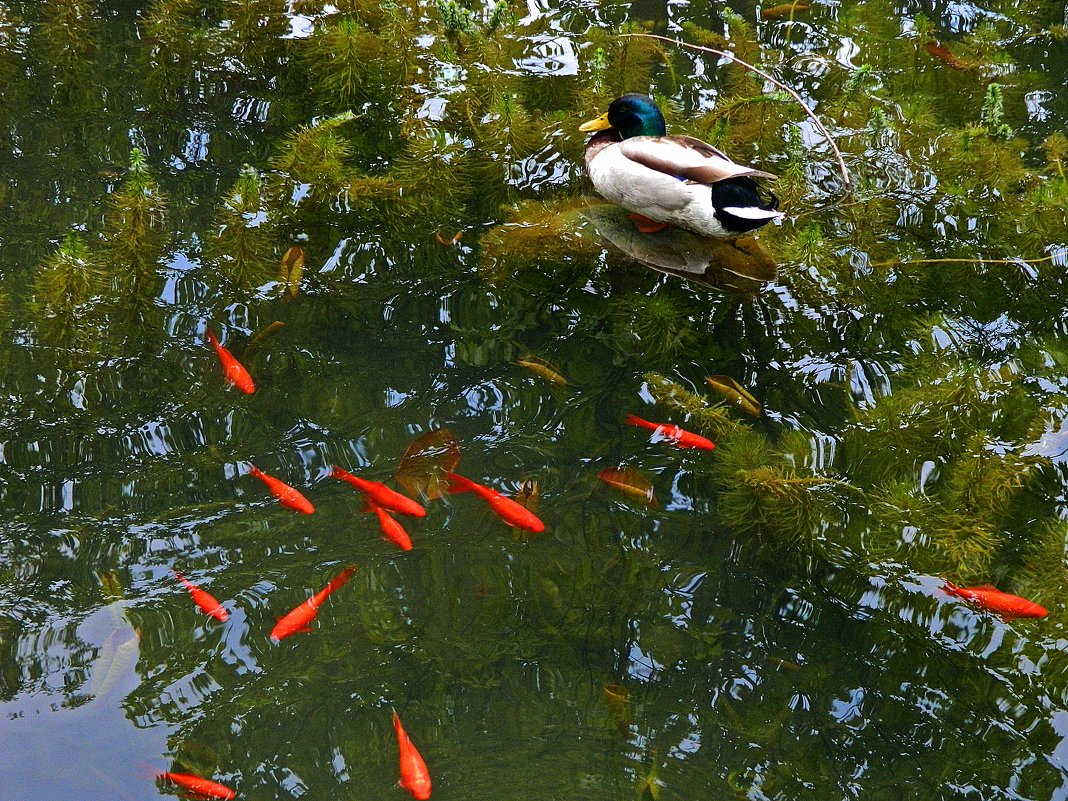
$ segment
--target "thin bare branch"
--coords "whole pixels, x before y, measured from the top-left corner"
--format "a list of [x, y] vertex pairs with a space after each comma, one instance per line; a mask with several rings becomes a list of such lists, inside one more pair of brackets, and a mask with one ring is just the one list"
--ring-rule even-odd
[[1009, 259], [995, 259], [979, 256], [971, 258], [942, 258], [906, 260], [894, 259], [873, 263], [869, 267], [883, 267], [900, 265], [941, 264], [957, 263], [964, 264], [973, 264], [977, 263], [988, 264], [1001, 264], [1018, 265], [1022, 263], [1035, 264], [1049, 262], [1064, 255], [1061, 253], [1055, 253], [1044, 257], [1032, 258], [1021, 257]]
[[843, 179], [843, 195], [839, 203], [852, 193], [852, 182], [841, 152], [835, 143], [831, 135], [816, 115], [804, 102], [798, 93], [766, 72], [752, 65], [728, 52], [708, 47], [700, 46], [656, 34], [633, 33], [618, 35], [622, 37], [648, 38], [664, 41], [686, 49], [713, 54], [730, 60], [750, 70], [789, 94], [800, 106], [824, 136], [835, 156]]

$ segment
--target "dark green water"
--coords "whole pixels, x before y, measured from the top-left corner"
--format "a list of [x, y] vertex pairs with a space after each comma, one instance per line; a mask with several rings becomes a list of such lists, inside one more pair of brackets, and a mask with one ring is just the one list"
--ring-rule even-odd
[[[175, 791], [153, 784], [162, 769], [212, 776], [248, 799], [408, 798], [399, 787], [392, 705], [430, 766], [436, 799], [1068, 799], [1068, 669], [1066, 237], [1064, 9], [1051, 1], [956, 4], [823, 3], [767, 19], [750, 4], [603, 2], [482, 6], [413, 3], [180, 0], [154, 2], [0, 2], [0, 509], [0, 799], [144, 799]], [[713, 267], [706, 282], [661, 274], [627, 257], [601, 235], [646, 246], [584, 198], [580, 125], [625, 90], [658, 94], [672, 130], [699, 136], [772, 173], [787, 219], [758, 233], [760, 281]], [[351, 489], [329, 477], [330, 464], [389, 483], [413, 437], [447, 427], [463, 453], [458, 472], [510, 494], [535, 479], [545, 534], [519, 536], [468, 494], [429, 502], [425, 519], [403, 521], [415, 544], [406, 554], [385, 541]], [[857, 188], [844, 202], [832, 153], [796, 105], [714, 57], [614, 35], [643, 29], [730, 50], [763, 66], [806, 98], [834, 134]], [[994, 585], [1048, 606], [1047, 619], [1006, 621], [943, 594], [942, 581]], [[359, 572], [324, 605], [310, 632], [271, 644], [273, 623], [351, 563]], [[681, 452], [620, 421], [626, 413], [685, 426], [717, 441], [714, 453]], [[210, 325], [246, 364], [259, 386], [251, 397], [227, 387], [203, 334]], [[644, 507], [605, 487], [596, 473], [625, 464], [651, 480], [660, 506]], [[301, 490], [317, 507], [310, 517], [282, 508], [247, 471], [249, 461]], [[722, 405], [704, 377], [732, 376], [764, 404], [759, 420]], [[206, 619], [172, 577], [176, 567], [224, 602], [229, 621]], [[294, 242], [307, 254], [302, 279], [286, 298], [278, 262]], [[558, 387], [514, 362], [531, 354], [551, 362], [570, 382]], [[286, 325], [253, 348], [249, 340], [276, 319]]]

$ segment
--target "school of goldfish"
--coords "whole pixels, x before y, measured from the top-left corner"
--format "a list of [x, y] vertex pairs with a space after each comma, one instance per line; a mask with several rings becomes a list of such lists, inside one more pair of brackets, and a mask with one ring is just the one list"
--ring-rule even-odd
[[[331, 476], [354, 487], [365, 499], [364, 511], [375, 513], [384, 539], [405, 551], [413, 548], [411, 537], [393, 515], [425, 518], [426, 510], [419, 502], [377, 481], [356, 476], [336, 465], [331, 467]], [[523, 503], [447, 469], [444, 491], [449, 494], [470, 493], [485, 502], [491, 511], [509, 526], [533, 533], [545, 532], [545, 524], [531, 511], [529, 503]], [[1044, 618], [1048, 610], [1032, 601], [997, 590], [994, 586], [960, 587], [946, 580], [941, 589], [947, 595], [962, 599], [1005, 620], [1020, 618]], [[347, 566], [325, 585], [323, 589], [278, 619], [268, 636], [275, 643], [299, 633], [307, 633], [327, 598], [345, 585], [356, 571], [356, 566]], [[394, 709], [391, 717], [399, 748], [399, 785], [419, 801], [430, 799], [432, 784], [429, 770]], [[670, 423], [651, 422], [627, 413], [621, 422], [651, 431], [653, 440], [666, 442], [680, 449], [712, 451], [716, 445], [706, 438]], [[236, 793], [230, 788], [213, 780], [186, 773], [164, 772], [157, 775], [162, 784], [175, 786], [192, 796], [214, 799], [235, 799]], [[602, 469], [599, 478], [633, 499], [655, 507], [651, 485], [630, 467]], [[303, 514], [314, 514], [315, 507], [299, 490], [249, 464], [248, 473], [261, 481], [281, 505]], [[205, 338], [217, 353], [226, 381], [248, 395], [255, 392], [255, 384], [248, 371], [209, 329]], [[177, 581], [188, 590], [194, 603], [204, 614], [226, 623], [229, 614], [219, 601], [175, 569], [171, 569]], [[535, 488], [519, 493], [528, 497], [537, 493]], [[805, 5], [797, 3], [794, 10], [802, 10]], [[544, 363], [537, 360], [532, 363], [541, 368]], [[554, 383], [567, 383], [561, 376]]]

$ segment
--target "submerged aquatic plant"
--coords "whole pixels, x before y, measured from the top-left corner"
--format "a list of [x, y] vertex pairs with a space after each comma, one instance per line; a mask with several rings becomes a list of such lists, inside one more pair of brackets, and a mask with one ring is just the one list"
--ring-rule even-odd
[[1063, 132], [1058, 131], [1047, 137], [1042, 143], [1042, 147], [1046, 154], [1048, 168], [1053, 171], [1061, 178], [1065, 179], [1064, 162], [1068, 154], [1068, 139]]
[[601, 253], [601, 244], [580, 234], [581, 222], [586, 203], [580, 199], [569, 199], [552, 205], [528, 200], [508, 212], [505, 221], [491, 228], [481, 238], [480, 266], [486, 274], [492, 277], [503, 277], [520, 271], [529, 272], [532, 267], [540, 267], [552, 275], [559, 275], [570, 265], [580, 268], [592, 266]]
[[144, 155], [138, 147], [130, 152], [130, 168], [120, 188], [108, 198], [105, 214], [104, 245], [106, 262], [111, 265], [113, 278], [137, 295], [155, 290], [154, 282], [159, 262], [171, 233], [166, 219], [167, 201], [148, 169]]
[[152, 104], [174, 104], [192, 101], [198, 94], [201, 86], [216, 77], [219, 71], [217, 54], [222, 47], [221, 31], [207, 24], [198, 0], [159, 0], [148, 8], [141, 22], [143, 49], [139, 56], [144, 66], [145, 81]]
[[[675, 67], [671, 53], [657, 40], [614, 35], [606, 31], [592, 30], [590, 34], [590, 42], [595, 54], [598, 48], [607, 56], [609, 66], [604, 77], [609, 97], [614, 97], [629, 91], [641, 89], [649, 85], [649, 77], [654, 68], [658, 66], [666, 70], [668, 79], [672, 87], [676, 85]], [[650, 26], [634, 21], [620, 25], [619, 34], [644, 33], [650, 31]], [[584, 111], [589, 117], [604, 112], [603, 107]], [[665, 104], [660, 107], [665, 114], [669, 113], [669, 107]]]
[[307, 40], [300, 52], [300, 57], [308, 70], [314, 90], [335, 112], [357, 108], [367, 101], [388, 102], [399, 79], [401, 70], [395, 58], [396, 49], [380, 36], [370, 30], [356, 16], [343, 15], [330, 21]]
[[992, 83], [987, 86], [986, 94], [980, 116], [981, 122], [990, 136], [995, 139], [1008, 140], [1014, 135], [1012, 129], [1003, 121], [1004, 111], [1004, 100], [1000, 85], [996, 83]]
[[692, 320], [685, 309], [675, 300], [662, 294], [648, 295], [633, 293], [617, 298], [612, 304], [612, 313], [616, 320], [614, 327], [617, 333], [617, 341], [644, 354], [653, 360], [679, 353], [695, 342], [696, 336]]
[[60, 317], [67, 323], [74, 322], [80, 310], [94, 297], [106, 290], [106, 272], [95, 262], [84, 239], [77, 232], [69, 232], [54, 252], [42, 265], [35, 278], [33, 294], [35, 304], [39, 312], [49, 317]]
[[[281, 145], [280, 152], [270, 160], [270, 165], [284, 185], [278, 193], [294, 205], [310, 202], [321, 208], [328, 208], [339, 201], [339, 196], [348, 184], [354, 172], [350, 161], [353, 155], [353, 147], [339, 129], [357, 118], [354, 113], [347, 111], [310, 125], [301, 126], [287, 135]], [[306, 197], [298, 190], [305, 184], [310, 190]]]
[[238, 177], [216, 216], [217, 235], [208, 243], [208, 252], [219, 272], [235, 285], [246, 290], [258, 285], [271, 276], [274, 268], [276, 225], [271, 215], [271, 209], [259, 171], [247, 164], [242, 167]]
[[[54, 90], [59, 98], [75, 102], [96, 104], [93, 87], [87, 85], [83, 77], [90, 73], [99, 54], [100, 24], [94, 12], [93, 4], [87, 0], [46, 0], [39, 4], [40, 22], [33, 28], [35, 41], [34, 55], [48, 64], [54, 80]], [[5, 5], [3, 17], [10, 13]]]
[[1030, 598], [1061, 613], [1068, 609], [1068, 523], [1060, 519], [1050, 519], [1035, 527], [1022, 549], [1022, 566], [1017, 575], [1016, 589]]

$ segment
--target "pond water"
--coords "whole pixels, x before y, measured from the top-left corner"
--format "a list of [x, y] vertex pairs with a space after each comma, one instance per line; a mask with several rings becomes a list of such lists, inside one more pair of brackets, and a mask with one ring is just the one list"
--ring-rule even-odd
[[[6, 401], [0, 418], [0, 799], [141, 799], [179, 792], [154, 777], [164, 770], [209, 776], [247, 799], [402, 798], [392, 707], [428, 764], [437, 799], [1038, 799], [1068, 799], [1068, 579], [1065, 468], [1068, 445], [1066, 36], [1064, 6], [1052, 2], [922, 3], [855, 0], [775, 6], [734, 3], [297, 0], [0, 0], [0, 380]], [[588, 190], [578, 127], [627, 90], [656, 95], [672, 132], [695, 135], [773, 174], [785, 219], [734, 245], [698, 243], [677, 232], [642, 236]], [[401, 519], [415, 547], [400, 551], [330, 466], [390, 484], [414, 439], [444, 429], [456, 440], [460, 474], [534, 505], [546, 532], [513, 530], [470, 493], [425, 500], [426, 517]], [[774, 85], [713, 54], [622, 33], [650, 33], [735, 53], [798, 92], [832, 133], [855, 187], [847, 194], [832, 150], [798, 104]], [[1045, 605], [1047, 618], [1003, 618], [943, 591], [944, 584], [989, 585]], [[271, 642], [271, 627], [350, 564], [357, 573], [323, 603], [308, 632]], [[687, 451], [622, 420], [626, 414], [679, 425], [716, 441], [715, 451]], [[210, 328], [251, 372], [255, 394], [229, 387], [205, 335]], [[248, 470], [252, 464], [300, 490], [316, 507], [310, 516], [284, 508]], [[223, 601], [225, 623], [200, 613], [173, 569]], [[656, 504], [597, 478], [621, 466], [650, 484]], [[755, 417], [704, 380], [746, 389], [761, 406]]]

